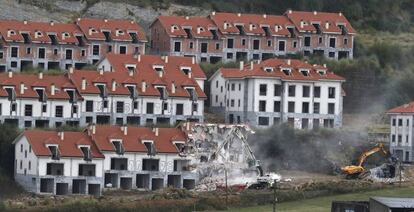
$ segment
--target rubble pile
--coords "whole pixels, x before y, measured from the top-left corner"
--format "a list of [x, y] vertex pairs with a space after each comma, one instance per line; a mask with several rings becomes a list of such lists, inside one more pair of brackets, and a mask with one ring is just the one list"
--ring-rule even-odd
[[205, 124], [191, 123], [187, 123], [181, 126], [186, 128], [185, 131], [190, 139], [184, 148], [183, 155], [193, 158], [191, 166], [197, 171], [199, 178], [199, 182], [195, 190], [200, 191], [211, 191], [223, 186], [226, 184], [226, 175], [227, 177], [227, 186], [242, 185], [246, 186], [250, 183], [255, 182], [258, 175], [257, 169], [258, 163], [247, 141], [248, 135], [254, 133], [247, 125]]

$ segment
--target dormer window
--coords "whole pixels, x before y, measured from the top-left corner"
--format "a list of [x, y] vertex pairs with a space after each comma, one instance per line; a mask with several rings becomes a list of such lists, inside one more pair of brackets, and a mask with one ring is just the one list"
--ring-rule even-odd
[[153, 68], [159, 76], [160, 77], [164, 76], [163, 75], [164, 70], [164, 66], [158, 65], [154, 65]]
[[62, 37], [66, 38], [71, 36], [70, 35], [68, 32], [64, 32], [63, 34], [62, 32]]
[[79, 147], [82, 152], [84, 156], [84, 160], [87, 161], [91, 161], [92, 159], [92, 155], [91, 151], [90, 146], [79, 146]]
[[187, 38], [192, 39], [193, 37], [191, 29], [191, 27], [185, 27], [187, 28], [183, 28], [187, 35]]
[[25, 44], [29, 44], [31, 42], [30, 38], [29, 33], [21, 33], [21, 34], [23, 37], [24, 38], [24, 42]]
[[129, 34], [132, 40], [132, 43], [138, 43], [138, 37], [136, 32], [130, 32]]
[[168, 96], [167, 90], [166, 90], [165, 86], [156, 86], [155, 88], [159, 91], [160, 95], [160, 99], [162, 100], [166, 100]]
[[303, 76], [309, 76], [310, 73], [309, 70], [305, 69], [301, 69], [300, 71]]
[[179, 29], [177, 25], [172, 25], [171, 27], [171, 31], [174, 31]]
[[45, 89], [43, 88], [35, 88], [34, 90], [37, 92], [39, 99], [40, 102], [45, 102], [47, 101], [47, 97], [45, 91]]
[[273, 72], [273, 68], [271, 67], [265, 67], [264, 70], [265, 71], [269, 73]]
[[90, 32], [92, 33], [96, 33], [98, 31], [94, 28], [90, 28]]
[[16, 99], [16, 93], [14, 87], [6, 87], [3, 89], [5, 89], [8, 95], [8, 100], [11, 101], [15, 101]]
[[191, 71], [191, 67], [181, 67], [181, 71], [186, 75], [190, 75], [189, 74]]
[[285, 75], [289, 76], [291, 74], [291, 70], [289, 69], [282, 69], [282, 71]]
[[178, 152], [184, 152], [185, 146], [185, 142], [183, 141], [174, 141], [173, 143], [176, 147]]
[[146, 140], [142, 142], [145, 146], [147, 150], [147, 154], [150, 155], [154, 156], [156, 154], [156, 150], [155, 147], [154, 142], [149, 140]]
[[138, 98], [138, 94], [136, 88], [136, 86], [134, 85], [128, 85], [126, 86], [130, 93], [130, 98], [132, 99], [136, 99]]
[[115, 140], [113, 141], [112, 142], [112, 143], [115, 149], [115, 152], [120, 155], [123, 155], [124, 153], [124, 148], [122, 142], [119, 140]]
[[36, 33], [35, 31], [35, 36], [38, 37], [42, 37], [43, 36], [42, 32], [38, 31]]
[[105, 84], [96, 84], [96, 85], [100, 92], [100, 96], [101, 98], [105, 98], [107, 97], [107, 93], [106, 86]]
[[77, 98], [76, 93], [74, 89], [67, 89], [66, 91], [69, 97], [69, 102], [71, 103], [75, 103], [77, 102]]
[[9, 36], [13, 36], [17, 34], [16, 33], [14, 30], [9, 30], [8, 32]]
[[128, 69], [128, 72], [135, 72], [136, 68], [136, 65], [125, 65], [125, 68]]
[[191, 87], [192, 88], [185, 88], [187, 92], [188, 92], [190, 96], [190, 100], [193, 101], [197, 101], [198, 99], [197, 92], [196, 94], [195, 88]]
[[60, 158], [60, 152], [57, 145], [49, 145], [47, 146], [51, 154], [51, 158], [54, 160], [59, 160]]
[[117, 31], [116, 29], [116, 34], [117, 36], [122, 35], [124, 35], [125, 34], [123, 30], [118, 29]]
[[322, 70], [317, 70], [318, 74], [323, 75], [321, 76], [326, 75], [326, 70], [324, 70], [320, 69]]
[[52, 46], [53, 45], [57, 45], [58, 43], [58, 39], [57, 41], [56, 35], [52, 34], [50, 34], [48, 35], [51, 41]]

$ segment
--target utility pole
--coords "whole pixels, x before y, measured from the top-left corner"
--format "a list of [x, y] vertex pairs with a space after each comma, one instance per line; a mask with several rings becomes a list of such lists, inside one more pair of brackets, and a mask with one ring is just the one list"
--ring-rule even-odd
[[403, 186], [402, 185], [402, 169], [401, 160], [399, 163], [399, 187]]
[[277, 180], [275, 179], [273, 183], [273, 212], [276, 212], [276, 205], [277, 199], [276, 194]]

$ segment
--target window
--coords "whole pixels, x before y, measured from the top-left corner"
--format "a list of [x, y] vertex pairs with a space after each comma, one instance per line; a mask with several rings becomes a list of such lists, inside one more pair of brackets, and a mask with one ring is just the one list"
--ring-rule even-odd
[[56, 106], [55, 109], [55, 117], [63, 117], [63, 106]]
[[293, 48], [297, 48], [297, 41], [294, 41], [293, 44]]
[[220, 43], [216, 43], [215, 45], [215, 49], [218, 50], [220, 49]]
[[289, 85], [288, 88], [288, 94], [290, 97], [294, 97], [295, 96], [295, 92], [296, 86], [294, 85]]
[[233, 59], [233, 53], [227, 53], [227, 57], [226, 55], [227, 59]]
[[183, 104], [176, 104], [176, 115], [183, 115]]
[[45, 52], [45, 48], [39, 48], [38, 51], [38, 58], [43, 59], [44, 59], [46, 55]]
[[244, 46], [246, 45], [246, 39], [242, 39], [241, 41], [241, 45]]
[[149, 114], [154, 114], [154, 103], [150, 102], [147, 102], [146, 107], [146, 113]]
[[25, 116], [32, 116], [32, 110], [33, 106], [28, 104], [26, 105], [25, 106]]
[[309, 113], [309, 102], [303, 102], [302, 105], [302, 113]]
[[65, 54], [66, 61], [67, 60], [72, 60], [72, 49], [66, 49]]
[[394, 118], [392, 118], [392, 126], [395, 126], [396, 124], [396, 119]]
[[281, 102], [279, 101], [274, 101], [274, 112], [281, 112]]
[[267, 85], [265, 84], [260, 84], [260, 90], [259, 95], [262, 96], [266, 96], [267, 94]]
[[241, 105], [241, 101], [242, 100], [238, 99], [238, 107], [242, 106]]
[[290, 113], [294, 113], [295, 111], [295, 102], [288, 102], [288, 112]]
[[11, 57], [13, 58], [17, 58], [18, 56], [18, 47], [11, 47]]
[[238, 84], [239, 90], [240, 92], [241, 90], [241, 83]]
[[409, 126], [409, 119], [407, 119], [406, 122], [406, 126]]
[[58, 49], [53, 49], [53, 54], [56, 55], [58, 54]]
[[78, 114], [78, 107], [76, 105], [72, 105], [72, 113], [76, 114], [77, 112]]
[[328, 55], [329, 58], [335, 58], [335, 52], [329, 52]]
[[392, 139], [392, 142], [395, 142], [396, 137], [393, 133], [392, 137], [391, 141]]
[[265, 112], [266, 110], [266, 101], [264, 100], [260, 100], [259, 103], [259, 112]]
[[12, 103], [11, 107], [11, 111], [14, 112], [16, 112], [17, 107], [17, 103]]
[[25, 150], [25, 158], [27, 158], [27, 150]]
[[315, 86], [314, 89], [314, 97], [316, 98], [320, 98], [320, 92], [321, 90], [319, 86]]
[[86, 112], [93, 112], [93, 101], [89, 100], [87, 100], [86, 103]]
[[45, 113], [47, 112], [47, 106], [48, 105], [44, 104], [42, 106], [42, 112]]
[[26, 54], [31, 54], [31, 48], [29, 47], [27, 48], [26, 49]]
[[402, 141], [402, 136], [400, 135], [398, 135], [398, 142], [401, 143]]
[[330, 38], [329, 41], [329, 47], [335, 48], [336, 46], [336, 39], [334, 38]]
[[124, 102], [118, 101], [116, 103], [116, 112], [119, 113], [124, 113]]
[[193, 103], [192, 106], [192, 110], [193, 112], [197, 112], [198, 110], [198, 103]]
[[320, 103], [318, 102], [314, 102], [313, 107], [313, 113], [315, 114], [319, 114], [320, 112]]
[[344, 45], [346, 45], [348, 44], [348, 39], [346, 38], [344, 38], [344, 43], [343, 41]]
[[20, 152], [23, 152], [23, 144], [21, 144], [20, 147]]
[[126, 54], [127, 52], [127, 47], [125, 46], [119, 46], [119, 54]]
[[119, 154], [123, 155], [122, 154], [124, 153], [124, 149], [123, 145], [121, 141], [112, 141], [113, 146], [114, 145], [116, 153]]
[[318, 40], [319, 44], [322, 44], [323, 40], [322, 36], [321, 38], [320, 36]]
[[269, 117], [258, 117], [258, 125], [261, 126], [268, 126], [269, 124]]
[[279, 41], [278, 46], [278, 50], [281, 51], [285, 51], [285, 41]]
[[328, 90], [328, 97], [331, 98], [335, 98], [335, 87], [329, 87]]
[[253, 40], [253, 49], [255, 50], [259, 50], [260, 48], [260, 40]]
[[274, 96], [281, 96], [281, 93], [282, 89], [281, 85], [277, 84], [275, 84], [274, 87]]
[[86, 56], [86, 51], [85, 50], [81, 50], [81, 56], [84, 57]]
[[303, 119], [302, 120], [302, 124], [301, 128], [304, 129], [308, 129], [309, 125], [309, 119], [305, 118]]
[[138, 103], [139, 102], [135, 101], [133, 103], [133, 109], [137, 110], [138, 108]]
[[272, 46], [272, 40], [267, 40], [267, 46], [270, 47]]
[[311, 45], [311, 37], [308, 36], [304, 38], [304, 46], [306, 47], [310, 47]]
[[194, 46], [193, 42], [189, 42], [189, 48], [192, 49], [193, 49], [193, 44]]
[[234, 39], [230, 38], [228, 38], [227, 41], [227, 48], [232, 49], [234, 45]]
[[93, 45], [93, 55], [95, 56], [99, 56], [100, 54], [100, 46], [98, 45]]
[[232, 83], [231, 86], [231, 90], [234, 91], [235, 91], [235, 83]]
[[29, 161], [28, 165], [28, 169], [31, 170], [31, 161]]
[[174, 42], [174, 52], [180, 52], [181, 50], [181, 42]]
[[112, 52], [112, 45], [108, 45], [107, 48], [107, 52]]
[[398, 126], [403, 126], [403, 120], [402, 119], [398, 119]]
[[0, 52], [0, 59], [3, 59], [4, 57], [4, 56], [3, 52]]
[[328, 103], [328, 114], [334, 114], [335, 112], [335, 104], [333, 103]]
[[302, 87], [303, 89], [303, 97], [310, 97], [310, 86], [304, 86]]
[[313, 129], [318, 129], [320, 125], [320, 123], [319, 119], [313, 119]]

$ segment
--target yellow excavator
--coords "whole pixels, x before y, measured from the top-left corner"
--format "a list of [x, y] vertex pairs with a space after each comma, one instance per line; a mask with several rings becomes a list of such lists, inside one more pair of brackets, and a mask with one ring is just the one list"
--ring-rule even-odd
[[363, 165], [367, 158], [368, 157], [378, 152], [379, 152], [383, 153], [386, 158], [392, 157], [391, 156], [390, 152], [386, 150], [384, 144], [380, 143], [371, 149], [362, 153], [362, 154], [359, 158], [357, 165], [353, 165], [345, 166], [341, 168], [342, 172], [345, 174], [347, 179], [358, 178], [364, 178], [370, 174], [368, 170], [367, 172], [363, 166]]

